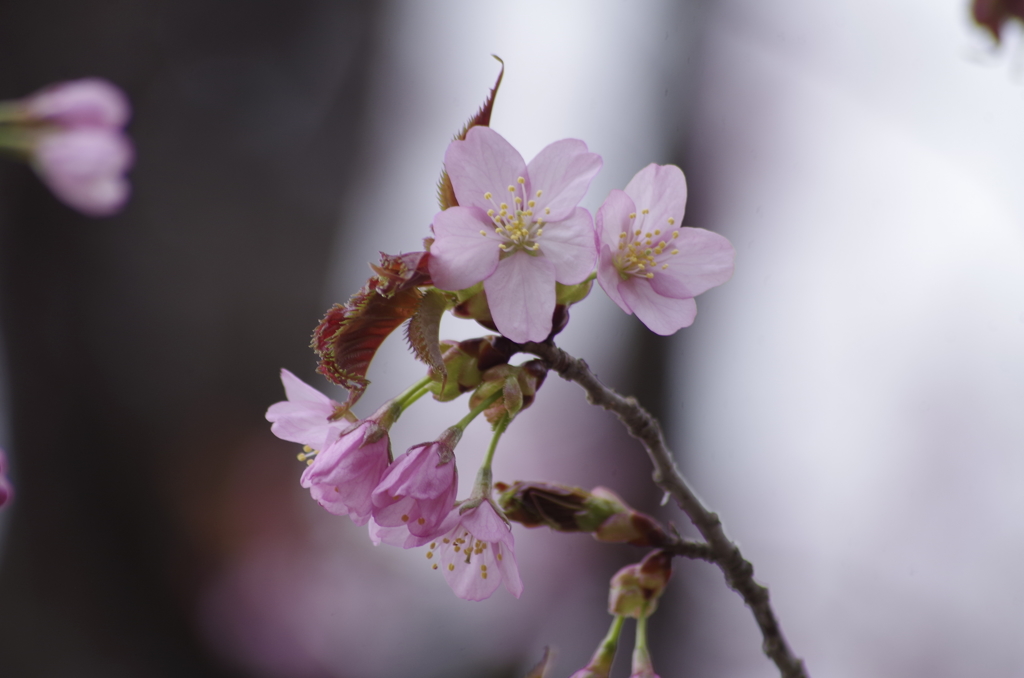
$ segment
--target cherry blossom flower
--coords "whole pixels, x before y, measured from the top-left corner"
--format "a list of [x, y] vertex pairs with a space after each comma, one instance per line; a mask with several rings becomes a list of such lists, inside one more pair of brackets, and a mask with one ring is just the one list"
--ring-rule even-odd
[[302, 474], [300, 482], [301, 486], [310, 490], [312, 497], [329, 512], [336, 515], [348, 515], [356, 525], [365, 525], [370, 518], [373, 506], [371, 498], [372, 492], [380, 482], [389, 463], [389, 438], [386, 430], [372, 418], [355, 424], [313, 457], [312, 462]]
[[333, 430], [337, 436], [349, 424], [340, 420], [344, 412], [342, 405], [331, 399], [303, 381], [286, 369], [282, 369], [280, 375], [288, 399], [271, 405], [266, 412], [266, 419], [272, 423], [271, 432], [281, 439], [302, 444], [317, 449], [323, 448], [329, 431]]
[[446, 435], [437, 441], [415, 446], [388, 468], [382, 480], [373, 492], [372, 496], [374, 521], [381, 527], [394, 527], [406, 525], [411, 534], [419, 538], [434, 538], [440, 534], [439, 528], [455, 504], [458, 478], [451, 437]]
[[733, 272], [734, 249], [725, 237], [703, 229], [679, 227], [684, 211], [687, 194], [685, 178], [678, 166], [650, 164], [636, 174], [623, 191], [613, 190], [597, 212], [598, 281], [610, 298], [628, 314], [635, 314], [650, 329], [659, 335], [668, 335], [692, 324], [696, 314], [695, 296], [728, 280]]
[[130, 117], [130, 106], [124, 93], [110, 82], [96, 77], [53, 84], [19, 101], [0, 102], [0, 122], [7, 123], [7, 145], [27, 155], [37, 173], [59, 199], [78, 211], [91, 216], [109, 216], [121, 210], [130, 195], [130, 187], [125, 174], [134, 161], [133, 145], [122, 130]]
[[6, 475], [7, 467], [6, 457], [4, 451], [0, 448], [0, 507], [9, 502], [13, 495], [13, 489]]
[[455, 523], [444, 535], [430, 543], [426, 558], [440, 561], [431, 565], [435, 569], [440, 568], [448, 584], [459, 598], [478, 601], [490, 597], [502, 581], [510, 593], [517, 598], [521, 595], [523, 588], [514, 553], [514, 542], [510, 527], [499, 515], [489, 500], [485, 501], [461, 514], [457, 508], [451, 512], [448, 523]]
[[529, 163], [503, 138], [488, 127], [478, 126], [469, 129], [465, 139], [451, 142], [445, 154], [445, 165], [459, 204], [437, 214], [433, 222], [434, 241], [430, 251], [430, 274], [435, 285], [444, 290], [462, 290], [482, 281], [493, 319], [499, 331], [514, 342], [542, 341], [551, 333], [556, 282], [568, 285], [580, 283], [592, 272], [596, 258], [591, 214], [577, 205], [603, 164], [600, 156], [589, 152], [584, 142], [568, 138], [548, 145]]

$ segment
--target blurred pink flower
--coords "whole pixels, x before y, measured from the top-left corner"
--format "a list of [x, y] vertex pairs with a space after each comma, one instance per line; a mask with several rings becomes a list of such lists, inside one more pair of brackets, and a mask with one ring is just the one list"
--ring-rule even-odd
[[328, 441], [328, 433], [333, 430], [336, 437], [348, 423], [340, 420], [343, 409], [340, 404], [304, 382], [286, 369], [281, 369], [281, 378], [288, 399], [269, 406], [265, 418], [272, 423], [271, 432], [281, 439], [302, 444], [318, 450], [323, 449]]
[[483, 281], [491, 313], [498, 330], [514, 342], [543, 341], [551, 331], [555, 299], [555, 282], [571, 285], [582, 282], [592, 272], [596, 258], [591, 214], [577, 205], [603, 164], [600, 156], [589, 152], [584, 142], [568, 138], [548, 145], [527, 165], [520, 154], [504, 139], [488, 127], [477, 126], [470, 129], [464, 140], [452, 141], [445, 154], [445, 167], [460, 205], [438, 213], [433, 220], [434, 241], [430, 250], [430, 271], [433, 281], [440, 289], [461, 290]]
[[389, 463], [389, 436], [376, 420], [371, 418], [353, 425], [335, 441], [319, 452], [301, 476], [300, 485], [309, 489], [313, 498], [330, 513], [337, 515], [348, 515], [356, 525], [366, 524], [371, 515], [372, 507], [371, 494], [380, 482]]
[[49, 86], [22, 100], [23, 113], [29, 118], [46, 120], [64, 127], [95, 127], [118, 130], [125, 126], [130, 116], [130, 104], [122, 90], [107, 80], [93, 77], [59, 83]]
[[685, 178], [678, 166], [650, 164], [636, 174], [623, 191], [613, 190], [597, 212], [598, 281], [610, 298], [628, 314], [634, 313], [650, 329], [659, 335], [668, 335], [693, 323], [696, 313], [695, 296], [728, 280], [733, 272], [734, 249], [725, 237], [703, 229], [679, 227], [684, 211], [687, 194]]
[[133, 162], [134, 154], [131, 143], [121, 131], [96, 127], [71, 127], [41, 133], [33, 149], [33, 164], [38, 174], [58, 198], [74, 209], [91, 216], [109, 216], [119, 211], [128, 199], [131, 188], [124, 174]]
[[438, 441], [415, 446], [388, 468], [382, 480], [372, 494], [374, 521], [382, 527], [396, 527], [405, 525], [414, 537], [426, 539], [434, 538], [440, 535], [439, 529], [455, 503], [458, 483], [457, 469], [451, 443], [442, 438]]
[[13, 495], [13, 489], [6, 475], [7, 467], [6, 455], [2, 449], [0, 449], [0, 507], [9, 502]]
[[478, 601], [490, 597], [502, 581], [509, 592], [517, 598], [522, 594], [523, 588], [514, 553], [514, 542], [510, 527], [498, 514], [490, 501], [486, 500], [479, 505], [460, 514], [456, 507], [449, 516], [449, 524], [454, 523], [450, 530], [440, 538], [431, 542], [427, 557], [432, 559], [436, 552], [442, 573], [455, 594], [459, 598]]

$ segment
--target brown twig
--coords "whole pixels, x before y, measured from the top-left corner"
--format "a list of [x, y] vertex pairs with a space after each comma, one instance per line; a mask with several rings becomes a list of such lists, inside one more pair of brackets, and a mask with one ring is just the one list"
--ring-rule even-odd
[[632, 397], [624, 397], [601, 383], [583, 360], [575, 358], [553, 344], [531, 342], [522, 346], [522, 350], [540, 358], [564, 379], [577, 383], [586, 391], [589, 402], [617, 414], [631, 435], [642, 442], [654, 466], [653, 481], [676, 500], [706, 541], [710, 551], [710, 559], [722, 570], [728, 585], [739, 593], [752, 612], [763, 636], [762, 650], [776, 664], [783, 678], [809, 678], [802, 660], [795, 656], [786, 641], [769, 601], [768, 589], [753, 579], [753, 566], [742, 555], [737, 545], [726, 536], [719, 517], [705, 507], [683, 478], [666, 444], [659, 422]]

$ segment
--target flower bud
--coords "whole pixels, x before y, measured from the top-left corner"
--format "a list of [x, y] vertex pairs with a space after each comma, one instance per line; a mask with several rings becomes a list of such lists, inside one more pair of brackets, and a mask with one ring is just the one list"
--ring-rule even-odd
[[672, 555], [660, 550], [655, 550], [646, 556], [641, 562], [624, 567], [612, 577], [609, 595], [609, 614], [635, 618], [646, 617], [653, 613], [671, 575]]
[[456, 317], [475, 320], [480, 324], [490, 330], [497, 332], [497, 328], [493, 320], [482, 282], [470, 288], [459, 291], [460, 302], [450, 311]]
[[452, 400], [464, 393], [478, 387], [483, 381], [482, 373], [494, 366], [506, 364], [513, 354], [512, 344], [506, 338], [496, 335], [485, 336], [460, 342], [444, 341], [440, 343], [443, 354], [443, 359], [447, 373], [447, 379], [442, 382], [440, 375], [432, 373], [434, 380], [430, 388], [437, 400], [444, 402]]
[[483, 382], [474, 393], [470, 401], [471, 408], [476, 406], [500, 390], [504, 395], [485, 411], [485, 416], [493, 425], [506, 413], [512, 417], [531, 405], [547, 374], [547, 368], [541, 360], [532, 360], [518, 366], [496, 365], [482, 374]]
[[631, 508], [610, 490], [599, 486], [590, 492], [577, 487], [552, 483], [518, 481], [510, 487], [499, 484], [499, 502], [509, 519], [530, 527], [545, 525], [554, 530], [566, 532], [592, 532], [596, 540], [612, 543], [628, 543], [639, 546], [664, 546], [669, 540], [665, 532], [654, 519]]

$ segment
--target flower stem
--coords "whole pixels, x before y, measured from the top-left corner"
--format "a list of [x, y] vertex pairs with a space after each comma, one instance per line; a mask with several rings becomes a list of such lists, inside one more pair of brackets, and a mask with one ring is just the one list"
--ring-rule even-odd
[[398, 408], [397, 416], [429, 391], [429, 385], [432, 381], [429, 375], [410, 387], [391, 402]]
[[478, 471], [473, 490], [472, 498], [489, 498], [491, 494], [492, 484], [492, 474], [491, 467], [494, 455], [498, 442], [510, 423], [511, 419], [506, 411], [502, 416], [497, 423], [485, 458]]
[[453, 426], [464, 431], [469, 424], [480, 414], [496, 402], [497, 399], [503, 395], [503, 391], [499, 390], [481, 402], [475, 407], [464, 417], [457, 423]]
[[596, 672], [603, 673], [603, 675], [610, 675], [618, 645], [625, 618], [624, 616], [615, 616], [608, 632], [591, 659], [587, 667]]

